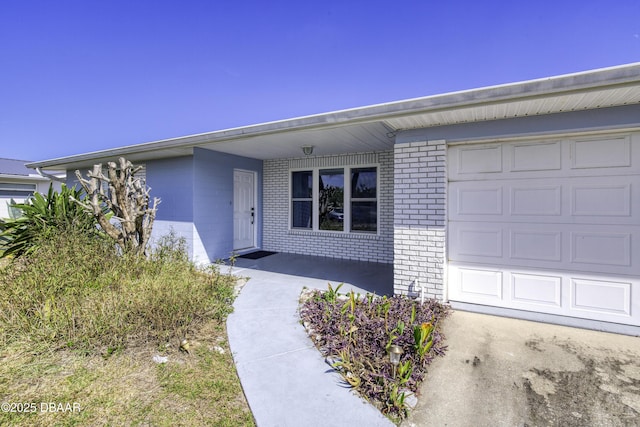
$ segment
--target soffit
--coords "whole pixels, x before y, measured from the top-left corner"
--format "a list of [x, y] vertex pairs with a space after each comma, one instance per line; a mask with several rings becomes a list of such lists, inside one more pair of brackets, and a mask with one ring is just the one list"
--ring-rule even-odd
[[404, 130], [475, 122], [567, 112], [627, 105], [640, 103], [640, 86], [626, 86], [591, 91], [563, 94], [510, 101], [504, 101], [464, 107], [459, 107], [426, 112], [393, 118], [385, 120], [389, 127], [399, 130]]
[[31, 163], [29, 167], [69, 169], [123, 156], [133, 161], [143, 161], [192, 154], [194, 146], [259, 159], [300, 157], [302, 145], [315, 145], [314, 155], [386, 150], [392, 148], [394, 131], [567, 112], [640, 103], [640, 63], [588, 72], [419, 98], [242, 127], [140, 144], [63, 158]]
[[393, 148], [393, 136], [396, 131], [523, 117], [602, 108], [640, 103], [640, 86], [626, 86], [581, 92], [533, 97], [511, 101], [498, 101], [469, 106], [460, 106], [413, 113], [371, 122], [348, 125], [344, 124], [312, 130], [299, 130], [205, 144], [200, 147], [242, 156], [265, 159], [288, 158], [302, 156], [302, 145], [314, 145], [314, 155], [324, 155], [387, 150]]
[[292, 131], [203, 144], [198, 144], [199, 147], [241, 156], [256, 158], [264, 160], [271, 159], [299, 157], [303, 155], [302, 146], [309, 145], [314, 146], [313, 155], [332, 155], [359, 152], [385, 151], [393, 148], [394, 136], [393, 130], [380, 121], [320, 129]]

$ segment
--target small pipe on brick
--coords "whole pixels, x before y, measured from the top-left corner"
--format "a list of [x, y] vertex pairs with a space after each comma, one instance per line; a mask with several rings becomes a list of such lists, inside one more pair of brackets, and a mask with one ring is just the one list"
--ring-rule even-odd
[[415, 286], [420, 289], [420, 295], [421, 305], [425, 304], [424, 303], [424, 287], [421, 282], [419, 278], [416, 278], [414, 281]]

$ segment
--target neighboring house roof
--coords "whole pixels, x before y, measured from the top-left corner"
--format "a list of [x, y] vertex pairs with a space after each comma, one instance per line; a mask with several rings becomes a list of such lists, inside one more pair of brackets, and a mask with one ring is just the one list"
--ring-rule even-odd
[[[25, 165], [31, 161], [14, 159], [0, 158], [0, 179], [2, 179], [40, 181], [46, 181], [50, 179], [35, 172], [33, 169]], [[49, 171], [52, 173], [58, 178], [65, 175], [65, 172], [55, 171]]]
[[0, 158], [0, 174], [5, 175], [28, 176], [34, 174], [33, 169], [28, 168], [24, 165], [30, 161], [13, 159]]
[[42, 180], [46, 179], [39, 175], [33, 170], [24, 165], [30, 161], [23, 160], [0, 158], [0, 179], [21, 180], [33, 180], [37, 181]]
[[34, 168], [59, 168], [70, 169], [88, 166], [98, 161], [124, 156], [133, 161], [191, 155], [195, 146], [260, 159], [300, 157], [302, 145], [315, 145], [314, 155], [337, 154], [359, 151], [378, 151], [392, 148], [394, 135], [400, 131], [449, 125], [612, 107], [640, 103], [640, 62], [614, 67], [522, 82], [449, 93], [332, 112], [169, 139], [31, 163], [26, 166]]

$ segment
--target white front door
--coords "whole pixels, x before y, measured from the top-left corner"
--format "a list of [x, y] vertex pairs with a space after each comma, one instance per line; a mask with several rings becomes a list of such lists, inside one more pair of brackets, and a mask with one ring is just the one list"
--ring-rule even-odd
[[255, 222], [256, 218], [255, 205], [255, 173], [250, 171], [234, 170], [234, 200], [233, 204], [234, 208], [234, 250], [239, 250], [255, 247]]

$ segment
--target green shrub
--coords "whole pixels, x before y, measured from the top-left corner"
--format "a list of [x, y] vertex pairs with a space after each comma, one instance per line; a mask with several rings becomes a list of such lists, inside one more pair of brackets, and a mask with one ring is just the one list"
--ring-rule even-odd
[[0, 344], [25, 339], [57, 347], [66, 347], [93, 353], [109, 354], [116, 350], [148, 342], [161, 343], [185, 337], [192, 329], [205, 320], [216, 319], [221, 321], [230, 313], [235, 279], [220, 274], [215, 268], [204, 270], [196, 268], [187, 258], [180, 241], [168, 239], [148, 259], [134, 256], [118, 255], [111, 239], [96, 238], [80, 231], [68, 231], [67, 233], [49, 235], [39, 240], [27, 256], [14, 259], [0, 270]]
[[64, 233], [72, 230], [94, 235], [98, 234], [97, 223], [93, 216], [86, 212], [75, 200], [81, 200], [84, 196], [84, 192], [73, 187], [69, 188], [63, 184], [60, 192], [55, 192], [51, 184], [46, 195], [36, 193], [29, 199], [23, 203], [12, 203], [10, 207], [12, 214], [12, 218], [0, 221], [0, 257], [11, 256], [20, 256], [30, 251], [45, 235]]
[[[344, 380], [346, 385], [352, 387], [362, 396], [371, 402], [393, 421], [398, 423], [407, 417], [409, 408], [406, 399], [410, 394], [416, 394], [430, 364], [436, 356], [444, 355], [446, 347], [439, 326], [448, 313], [448, 307], [433, 299], [428, 300], [421, 304], [410, 298], [401, 296], [379, 297], [369, 294], [361, 296], [352, 291], [344, 295], [338, 294], [341, 284], [334, 290], [330, 284], [328, 290], [308, 292], [299, 310], [301, 319], [313, 339], [315, 345]], [[402, 350], [397, 366], [390, 364], [390, 352], [394, 345]]]

